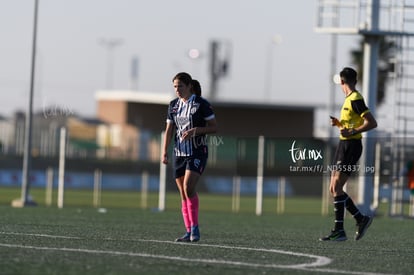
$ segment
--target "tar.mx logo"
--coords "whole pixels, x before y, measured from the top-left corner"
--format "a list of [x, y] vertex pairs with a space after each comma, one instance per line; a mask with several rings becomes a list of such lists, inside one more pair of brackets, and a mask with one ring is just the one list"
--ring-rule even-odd
[[43, 115], [45, 119], [47, 119], [53, 117], [66, 116], [70, 116], [74, 114], [74, 111], [69, 108], [70, 107], [64, 106], [55, 105], [48, 107], [46, 107], [44, 103], [43, 111]]
[[321, 159], [323, 158], [322, 154], [322, 150], [314, 149], [309, 149], [305, 148], [295, 147], [296, 143], [296, 140], [294, 140], [291, 146], [291, 149], [289, 149], [293, 163], [296, 163], [296, 161], [309, 160], [316, 160]]

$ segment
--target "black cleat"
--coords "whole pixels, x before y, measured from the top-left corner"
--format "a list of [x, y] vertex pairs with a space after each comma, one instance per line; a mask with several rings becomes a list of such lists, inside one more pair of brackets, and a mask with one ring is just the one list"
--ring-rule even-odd
[[318, 240], [323, 241], [346, 241], [347, 239], [347, 238], [346, 234], [344, 230], [332, 230], [330, 234], [324, 237], [322, 237]]
[[360, 222], [356, 224], [357, 228], [356, 234], [355, 236], [355, 240], [360, 240], [364, 235], [370, 225], [371, 225], [373, 218], [369, 216], [364, 216], [361, 222]]

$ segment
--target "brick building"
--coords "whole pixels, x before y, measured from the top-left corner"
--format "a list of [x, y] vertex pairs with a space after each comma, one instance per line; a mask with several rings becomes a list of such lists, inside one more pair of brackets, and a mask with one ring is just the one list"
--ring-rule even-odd
[[[133, 152], [138, 156], [153, 160], [159, 157], [159, 146], [156, 140], [165, 128], [168, 103], [174, 98], [174, 94], [162, 94], [146, 92], [128, 91], [98, 91], [95, 96], [97, 103], [97, 118], [114, 127], [116, 126], [118, 131], [113, 137], [121, 141], [117, 144], [120, 152]], [[223, 136], [244, 137], [255, 137], [262, 135], [273, 138], [284, 137], [307, 138], [313, 137], [314, 121], [314, 106], [297, 106], [247, 102], [232, 102], [216, 101], [212, 103], [218, 121], [219, 135]]]

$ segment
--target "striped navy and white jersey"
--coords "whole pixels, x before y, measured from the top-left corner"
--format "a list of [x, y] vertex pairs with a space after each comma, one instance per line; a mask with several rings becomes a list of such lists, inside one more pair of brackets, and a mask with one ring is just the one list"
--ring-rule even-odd
[[214, 119], [215, 115], [209, 102], [203, 98], [195, 95], [192, 95], [186, 102], [177, 98], [170, 102], [168, 110], [167, 123], [173, 123], [176, 130], [174, 151], [176, 156], [190, 156], [202, 153], [207, 153], [207, 144], [205, 135], [199, 135], [184, 141], [182, 138], [183, 133], [188, 130], [195, 127], [205, 127], [208, 120]]

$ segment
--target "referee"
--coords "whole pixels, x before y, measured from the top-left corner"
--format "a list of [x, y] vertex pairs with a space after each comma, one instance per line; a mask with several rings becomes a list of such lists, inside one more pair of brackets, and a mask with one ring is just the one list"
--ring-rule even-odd
[[186, 233], [181, 237], [176, 239], [177, 242], [197, 242], [200, 238], [200, 234], [198, 221], [199, 201], [195, 188], [198, 181], [205, 169], [207, 161], [208, 153], [206, 134], [215, 133], [217, 130], [215, 115], [209, 102], [200, 96], [193, 93], [192, 78], [188, 73], [182, 72], [176, 75], [173, 79], [173, 84], [177, 97], [169, 103], [163, 149], [163, 157], [162, 162], [168, 165], [168, 149], [175, 131], [174, 144], [174, 171], [176, 183], [181, 197], [181, 210], [186, 230]]
[[340, 120], [331, 116], [331, 122], [332, 126], [338, 126], [340, 130], [340, 140], [335, 155], [333, 169], [331, 176], [330, 187], [330, 192], [333, 197], [334, 202], [335, 220], [334, 227], [329, 235], [319, 239], [322, 241], [345, 241], [347, 238], [344, 228], [344, 221], [345, 209], [349, 211], [355, 219], [357, 228], [355, 237], [355, 241], [361, 239], [372, 222], [372, 217], [363, 215], [355, 205], [353, 201], [343, 189], [352, 171], [356, 171], [356, 165], [362, 153], [362, 133], [377, 127], [377, 123], [371, 112], [367, 107], [362, 96], [355, 88], [357, 81], [357, 73], [353, 68], [346, 67], [340, 72], [341, 86], [345, 99], [341, 111]]

